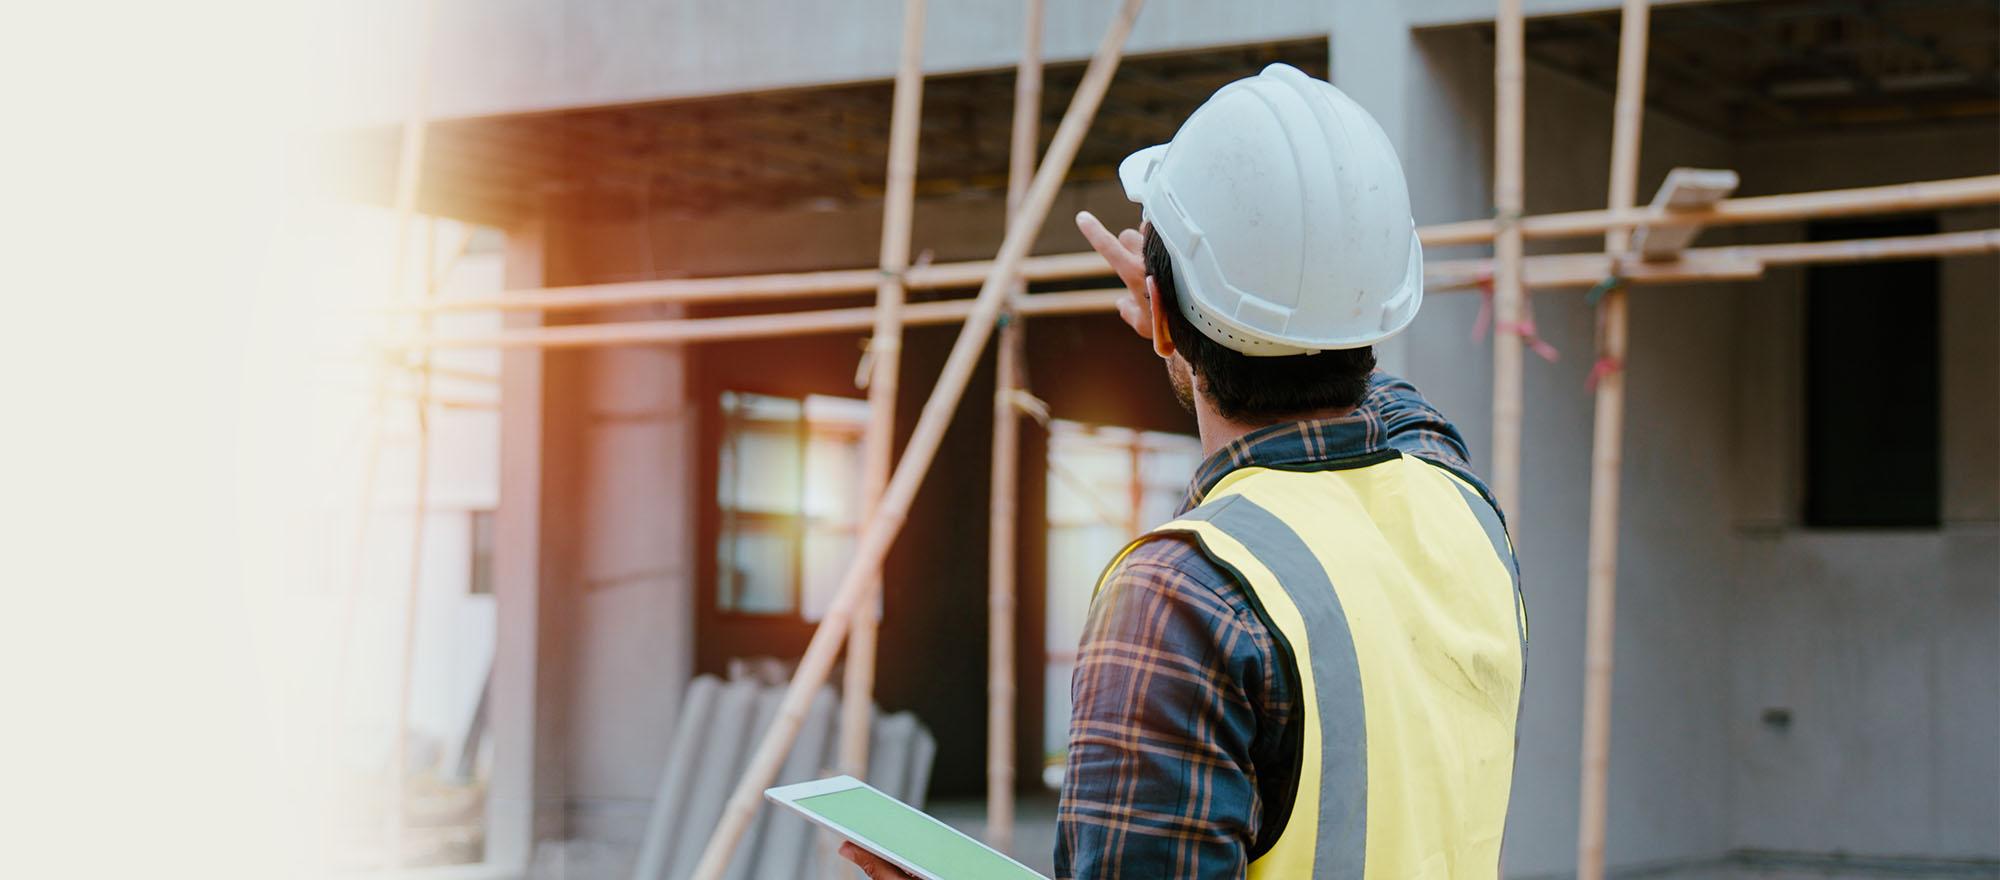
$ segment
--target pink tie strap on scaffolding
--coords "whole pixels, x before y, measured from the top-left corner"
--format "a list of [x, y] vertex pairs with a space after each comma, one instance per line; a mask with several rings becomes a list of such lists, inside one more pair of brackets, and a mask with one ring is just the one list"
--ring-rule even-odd
[[1476, 284], [1481, 296], [1481, 307], [1474, 324], [1470, 338], [1476, 342], [1486, 339], [1491, 324], [1495, 333], [1516, 335], [1538, 356], [1550, 363], [1556, 362], [1560, 356], [1559, 350], [1540, 336], [1533, 315], [1531, 298], [1524, 296], [1521, 305], [1522, 317], [1521, 321], [1494, 321], [1494, 278], [1488, 273], [1480, 277]]
[[[1599, 384], [1606, 376], [1623, 369], [1623, 360], [1608, 354], [1599, 354], [1586, 378], [1586, 389], [1594, 392]], [[1629, 279], [1616, 271], [1616, 264], [1614, 260], [1614, 271], [1590, 290], [1586, 295], [1586, 302], [1593, 306], [1598, 306], [1606, 295], [1614, 291], [1621, 291], [1629, 286]], [[1603, 320], [1601, 311], [1599, 313], [1599, 324]]]

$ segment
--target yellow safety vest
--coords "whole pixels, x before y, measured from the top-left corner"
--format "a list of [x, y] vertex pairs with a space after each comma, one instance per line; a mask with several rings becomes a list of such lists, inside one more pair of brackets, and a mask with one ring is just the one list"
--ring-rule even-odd
[[[1511, 546], [1495, 509], [1465, 481], [1438, 465], [1391, 453], [1301, 472], [1248, 466], [1224, 477], [1195, 509], [1149, 533], [1191, 535], [1209, 558], [1235, 574], [1296, 672], [1304, 725], [1296, 794], [1278, 838], [1248, 866], [1250, 878], [1496, 878], [1511, 784], [1527, 642], [1526, 620]], [[1282, 805], [1266, 805], [1266, 816], [1283, 815]]]

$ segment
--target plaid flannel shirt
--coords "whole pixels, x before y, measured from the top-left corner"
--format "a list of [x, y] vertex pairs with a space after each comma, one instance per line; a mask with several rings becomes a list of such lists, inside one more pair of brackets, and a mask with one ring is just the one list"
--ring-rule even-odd
[[[1236, 878], [1276, 840], [1276, 830], [1262, 827], [1267, 809], [1289, 803], [1297, 738], [1286, 739], [1299, 697], [1270, 632], [1249, 607], [1243, 587], [1186, 538], [1161, 536], [1145, 540], [1121, 561], [1092, 605], [1072, 682], [1073, 704], [1066, 772], [1059, 810], [1055, 868], [1059, 878]], [[1471, 473], [1462, 436], [1410, 383], [1377, 371], [1359, 408], [1346, 417], [1275, 425], [1254, 431], [1208, 457], [1192, 480], [1182, 510], [1192, 509], [1227, 474], [1242, 467], [1311, 465], [1394, 449], [1449, 468], [1491, 497]]]

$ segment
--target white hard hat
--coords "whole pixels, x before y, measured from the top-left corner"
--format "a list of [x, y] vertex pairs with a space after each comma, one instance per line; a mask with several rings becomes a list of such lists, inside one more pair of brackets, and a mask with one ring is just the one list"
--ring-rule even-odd
[[1400, 332], [1416, 317], [1422, 298], [1422, 255], [1411, 214], [1405, 177], [1388, 138], [1374, 118], [1337, 88], [1285, 64], [1273, 64], [1257, 75], [1225, 85], [1196, 110], [1170, 141], [1127, 156], [1118, 169], [1127, 197], [1140, 204], [1174, 260], [1176, 299], [1183, 314], [1210, 339], [1249, 356], [1283, 356], [1368, 346]]

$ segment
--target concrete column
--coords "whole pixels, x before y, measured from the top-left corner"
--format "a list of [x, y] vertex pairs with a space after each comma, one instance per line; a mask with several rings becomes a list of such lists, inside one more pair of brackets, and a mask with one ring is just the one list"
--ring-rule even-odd
[[[490, 734], [495, 758], [488, 796], [486, 861], [502, 868], [526, 868], [532, 850], [535, 824], [537, 655], [539, 650], [542, 389], [543, 356], [537, 350], [515, 349], [503, 353], [501, 371], [500, 495], [495, 517], [494, 582], [497, 634], [491, 696]], [[507, 233], [505, 283], [509, 288], [538, 286], [544, 281], [544, 228], [539, 222]], [[517, 312], [506, 317], [508, 327], [532, 326], [541, 322], [539, 313]]]
[[[1329, 40], [1329, 79], [1375, 117], [1407, 164], [1408, 154], [1406, 87], [1413, 62], [1411, 38], [1398, 4], [1350, 0], [1333, 0], [1333, 26]], [[1400, 375], [1407, 372], [1408, 334], [1376, 346], [1378, 361], [1384, 370]]]
[[[1331, 81], [1370, 112], [1380, 123], [1398, 152], [1410, 189], [1413, 214], [1420, 225], [1490, 215], [1491, 121], [1491, 51], [1471, 32], [1420, 34], [1411, 30], [1409, 5], [1351, 0], [1334, 0], [1329, 44]], [[1376, 347], [1383, 369], [1402, 375], [1423, 371], [1423, 359], [1414, 353], [1436, 335], [1427, 328], [1450, 326], [1463, 333], [1477, 304], [1464, 297], [1430, 299], [1413, 330]], [[1485, 256], [1487, 249], [1479, 246], [1425, 256]], [[1483, 371], [1487, 368], [1469, 362], [1461, 366]]]

